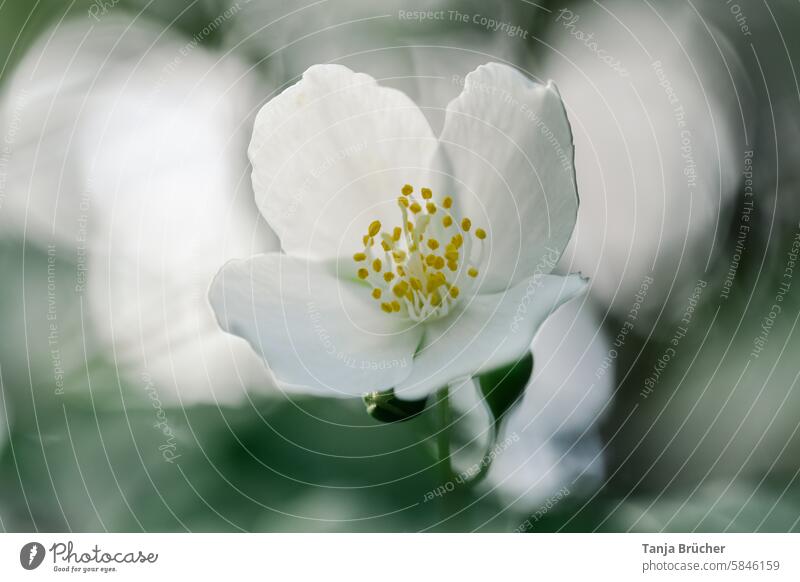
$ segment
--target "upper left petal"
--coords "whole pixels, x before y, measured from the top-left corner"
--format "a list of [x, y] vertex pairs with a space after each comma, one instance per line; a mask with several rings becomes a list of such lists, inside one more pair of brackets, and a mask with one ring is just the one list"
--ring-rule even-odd
[[267, 103], [258, 113], [249, 150], [256, 201], [262, 214], [281, 239], [282, 248], [288, 253], [317, 259], [348, 255], [362, 248], [361, 239], [374, 219], [393, 226], [401, 217], [395, 202], [404, 183], [437, 188], [437, 177], [428, 173], [435, 161], [438, 143], [421, 110], [402, 92], [378, 85], [371, 76], [356, 73], [341, 65], [316, 65], [307, 70], [300, 81]]
[[226, 264], [213, 281], [208, 296], [222, 328], [247, 340], [264, 358], [281, 387], [308, 391], [331, 396], [356, 396], [393, 387], [407, 376], [411, 368], [412, 358], [421, 336], [420, 326], [410, 326], [398, 317], [386, 314], [371, 300], [368, 287], [349, 281], [338, 279], [327, 265], [281, 254], [272, 253]]

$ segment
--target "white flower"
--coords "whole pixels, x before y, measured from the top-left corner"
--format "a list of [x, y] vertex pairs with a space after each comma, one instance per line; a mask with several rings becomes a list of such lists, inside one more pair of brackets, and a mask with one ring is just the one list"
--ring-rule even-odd
[[469, 377], [514, 362], [529, 349], [534, 333], [545, 318], [563, 302], [583, 291], [587, 283], [578, 275], [560, 276], [549, 274], [572, 233], [577, 207], [569, 124], [555, 86], [535, 84], [510, 67], [489, 63], [468, 74], [462, 94], [448, 105], [444, 130], [437, 140], [420, 109], [401, 92], [380, 86], [370, 77], [336, 65], [312, 66], [299, 82], [265, 105], [257, 116], [249, 153], [253, 168], [253, 184], [259, 209], [280, 239], [284, 254], [272, 253], [226, 264], [212, 283], [209, 296], [222, 328], [246, 339], [264, 357], [281, 387], [345, 396], [394, 388], [401, 397], [421, 397], [460, 378]]

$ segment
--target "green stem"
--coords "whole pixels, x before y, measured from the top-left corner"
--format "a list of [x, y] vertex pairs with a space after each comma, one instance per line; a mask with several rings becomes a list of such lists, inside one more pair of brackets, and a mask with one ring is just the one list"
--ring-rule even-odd
[[437, 391], [436, 398], [436, 407], [438, 424], [437, 443], [437, 448], [443, 484], [445, 484], [453, 478], [450, 455], [450, 415], [448, 387], [444, 387]]

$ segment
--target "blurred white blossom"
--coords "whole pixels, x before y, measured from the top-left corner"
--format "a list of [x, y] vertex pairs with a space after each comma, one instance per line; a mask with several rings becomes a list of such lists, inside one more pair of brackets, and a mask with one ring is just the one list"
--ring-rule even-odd
[[486, 485], [496, 491], [515, 512], [529, 512], [562, 489], [582, 496], [603, 481], [604, 469], [599, 426], [608, 409], [615, 386], [614, 365], [600, 373], [611, 346], [596, 308], [584, 300], [575, 299], [566, 304], [545, 322], [533, 342], [534, 371], [521, 402], [504, 423], [498, 442], [508, 444], [499, 449], [488, 473]]
[[76, 263], [74, 296], [83, 305], [86, 328], [97, 335], [123, 376], [139, 385], [147, 372], [165, 401], [238, 401], [247, 387], [259, 389], [269, 385], [268, 373], [243, 342], [219, 331], [204, 295], [219, 262], [274, 248], [274, 238], [257, 218], [247, 172], [246, 145], [258, 99], [253, 74], [235, 55], [212, 52], [192, 41], [141, 20], [128, 20], [109, 14], [98, 24], [81, 20], [66, 22], [41, 37], [18, 66], [4, 96], [4, 120], [16, 126], [9, 165], [2, 221], [36, 244], [55, 244], [58, 259]]
[[688, 290], [722, 254], [720, 242], [727, 234], [744, 167], [744, 121], [751, 92], [738, 60], [722, 35], [715, 35], [691, 9], [671, 2], [656, 5], [613, 2], [600, 4], [581, 3], [573, 9], [554, 10], [548, 36], [553, 48], [545, 52], [541, 76], [554, 79], [559, 86], [572, 122], [576, 151], [577, 179], [581, 202], [576, 231], [561, 265], [592, 275], [592, 295], [622, 317], [627, 313], [645, 277], [652, 276], [655, 281], [639, 315], [649, 326], [664, 308], [665, 319], [683, 311]]

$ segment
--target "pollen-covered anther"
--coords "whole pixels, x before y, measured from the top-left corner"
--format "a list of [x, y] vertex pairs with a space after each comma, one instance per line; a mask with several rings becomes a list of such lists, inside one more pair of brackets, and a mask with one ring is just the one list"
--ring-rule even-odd
[[[416, 321], [445, 316], [464, 294], [462, 290], [473, 286], [478, 273], [477, 266], [483, 259], [485, 231], [479, 228], [472, 230], [472, 221], [467, 217], [455, 217], [454, 202], [450, 196], [435, 200], [432, 189], [425, 187], [419, 189], [420, 199], [415, 197], [413, 185], [404, 184], [397, 199], [397, 206], [402, 218], [400, 224], [384, 231], [380, 220], [371, 220], [363, 237], [364, 251], [355, 253], [352, 258], [358, 265], [357, 276], [371, 286], [371, 296], [380, 303], [382, 311]], [[441, 219], [432, 220], [437, 213], [442, 215]], [[472, 253], [479, 242], [478, 253]], [[374, 243], [380, 241], [380, 248]]]

